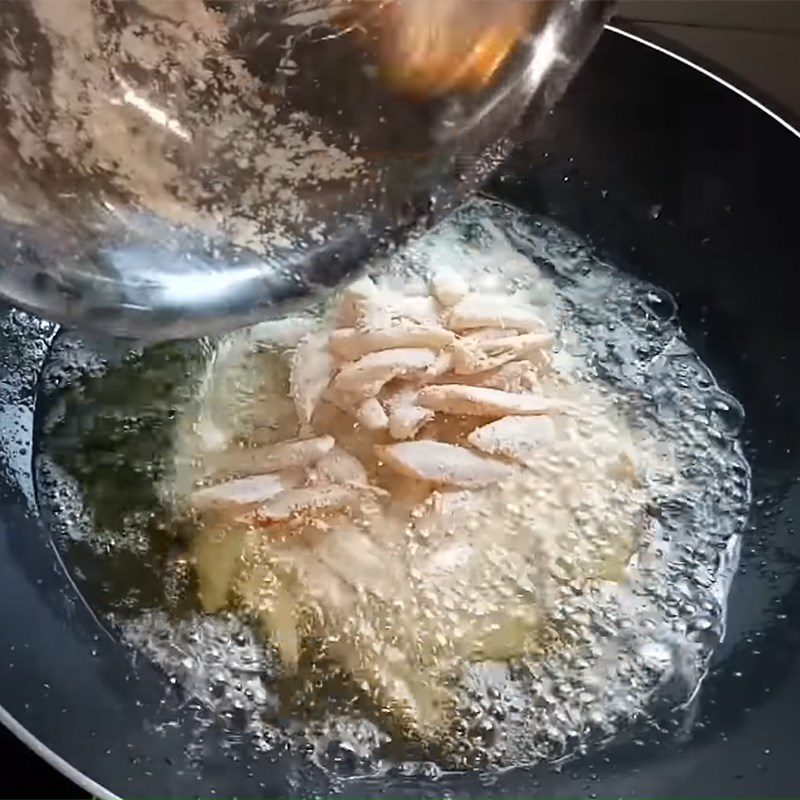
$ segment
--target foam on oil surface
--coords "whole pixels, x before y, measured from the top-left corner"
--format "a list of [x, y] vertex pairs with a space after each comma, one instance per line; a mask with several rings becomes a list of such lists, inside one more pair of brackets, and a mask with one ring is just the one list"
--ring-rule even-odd
[[[190, 614], [179, 620], [152, 604], [145, 612], [119, 619], [123, 637], [163, 667], [192, 696], [237, 729], [245, 728], [264, 751], [289, 745], [335, 775], [360, 775], [392, 769], [434, 777], [439, 768], [505, 766], [558, 758], [623, 732], [633, 719], [679, 705], [693, 695], [702, 680], [711, 652], [724, 634], [726, 598], [738, 558], [739, 537], [750, 500], [749, 471], [736, 438], [743, 414], [737, 402], [723, 391], [681, 335], [673, 299], [660, 289], [628, 277], [600, 261], [585, 245], [546, 221], [533, 219], [502, 205], [481, 201], [464, 208], [453, 219], [392, 260], [388, 271], [405, 283], [444, 263], [474, 271], [487, 291], [497, 279], [493, 265], [504, 264], [503, 290], [518, 289], [540, 308], [558, 333], [558, 357], [623, 401], [628, 425], [662, 444], [664, 456], [677, 464], [677, 473], [653, 473], [649, 486], [657, 511], [629, 565], [627, 582], [601, 584], [582, 594], [563, 584], [553, 610], [563, 645], [537, 659], [474, 665], [467, 670], [457, 718], [438, 765], [413, 763], [413, 757], [374, 722], [337, 709], [319, 710], [310, 722], [279, 720], [274, 685], [275, 658], [237, 619]], [[110, 544], [136, 552], [142, 541], [131, 524], [132, 541], [91, 529], [91, 516], [82, 503], [78, 486], [48, 467], [46, 424], [37, 477], [41, 499], [64, 533], [65, 559], [70, 563], [70, 536], [105, 558]], [[72, 361], [57, 354], [47, 369], [63, 383], [76, 380], [73, 348], [63, 348]], [[184, 592], [189, 580], [179, 569], [171, 574], [178, 585], [164, 594]], [[532, 260], [545, 280], [532, 282]]]

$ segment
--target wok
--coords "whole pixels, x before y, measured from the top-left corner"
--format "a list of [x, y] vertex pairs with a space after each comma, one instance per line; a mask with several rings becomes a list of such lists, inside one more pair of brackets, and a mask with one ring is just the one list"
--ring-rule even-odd
[[[667, 49], [610, 28], [535, 143], [515, 152], [489, 189], [493, 194], [531, 211], [551, 217], [591, 241], [610, 262], [673, 292], [687, 337], [725, 388], [741, 401], [747, 413], [742, 435], [753, 472], [754, 501], [744, 540], [741, 566], [732, 586], [727, 635], [680, 731], [638, 728], [629, 736], [562, 765], [513, 770], [488, 783], [471, 774], [446, 776], [435, 782], [403, 777], [346, 787], [345, 795], [412, 797], [511, 796], [796, 796], [796, 743], [800, 734], [800, 537], [793, 534], [800, 514], [800, 338], [797, 334], [797, 188], [800, 183], [800, 134], [788, 119], [717, 75]], [[102, 627], [81, 596], [79, 581], [66, 571], [38, 514], [30, 464], [39, 372], [57, 328], [10, 309], [3, 309], [0, 354], [0, 598], [4, 611], [0, 628], [0, 721], [54, 767], [95, 796], [180, 797], [321, 795], [331, 787], [291, 757], [256, 757], [243, 742], [232, 750], [219, 748], [222, 732], [209, 731], [199, 747], [192, 734], [199, 711], [152, 664], [133, 655]]]

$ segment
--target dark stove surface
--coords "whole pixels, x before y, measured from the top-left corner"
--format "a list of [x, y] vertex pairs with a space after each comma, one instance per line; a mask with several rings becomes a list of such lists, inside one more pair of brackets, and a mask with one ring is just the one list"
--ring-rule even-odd
[[0, 800], [29, 800], [44, 798], [51, 800], [86, 798], [91, 797], [50, 766], [24, 745], [9, 731], [0, 725], [0, 757], [4, 765], [0, 779]]

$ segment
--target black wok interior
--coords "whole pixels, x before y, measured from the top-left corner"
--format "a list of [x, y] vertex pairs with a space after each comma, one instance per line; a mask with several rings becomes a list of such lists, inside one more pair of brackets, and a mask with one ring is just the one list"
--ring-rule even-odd
[[[800, 520], [800, 339], [798, 332], [798, 187], [800, 183], [800, 136], [727, 87], [682, 62], [614, 32], [607, 32], [535, 143], [517, 151], [489, 188], [490, 193], [560, 222], [591, 241], [608, 260], [673, 292], [685, 332], [724, 388], [740, 400], [747, 414], [742, 435], [753, 470], [755, 501], [744, 543], [742, 565], [732, 587], [728, 634], [685, 727], [678, 731], [636, 730], [628, 739], [561, 766], [512, 771], [488, 786], [473, 776], [446, 777], [431, 785], [407, 777], [346, 787], [345, 796], [441, 797], [494, 796], [609, 796], [694, 797], [797, 796], [796, 754], [800, 733], [800, 542], [794, 523]], [[30, 348], [25, 327], [4, 311], [0, 346], [0, 602], [5, 610], [0, 633], [0, 705], [35, 738], [111, 793], [137, 797], [280, 796], [328, 792], [324, 781], [285, 758], [249, 757], [244, 742], [240, 761], [220, 752], [210, 732], [195, 760], [186, 757], [195, 712], [150, 664], [132, 665], [130, 655], [98, 625], [58, 565], [46, 531], [29, 511], [31, 411], [38, 369], [52, 330], [37, 330], [37, 347]]]

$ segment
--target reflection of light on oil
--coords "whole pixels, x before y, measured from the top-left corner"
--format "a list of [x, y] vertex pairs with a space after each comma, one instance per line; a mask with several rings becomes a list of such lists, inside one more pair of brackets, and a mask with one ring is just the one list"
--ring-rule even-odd
[[115, 78], [124, 91], [122, 101], [143, 113], [152, 121], [187, 142], [192, 140], [191, 134], [176, 118], [172, 118], [162, 109], [157, 107], [149, 100], [137, 92], [124, 78], [115, 74]]

